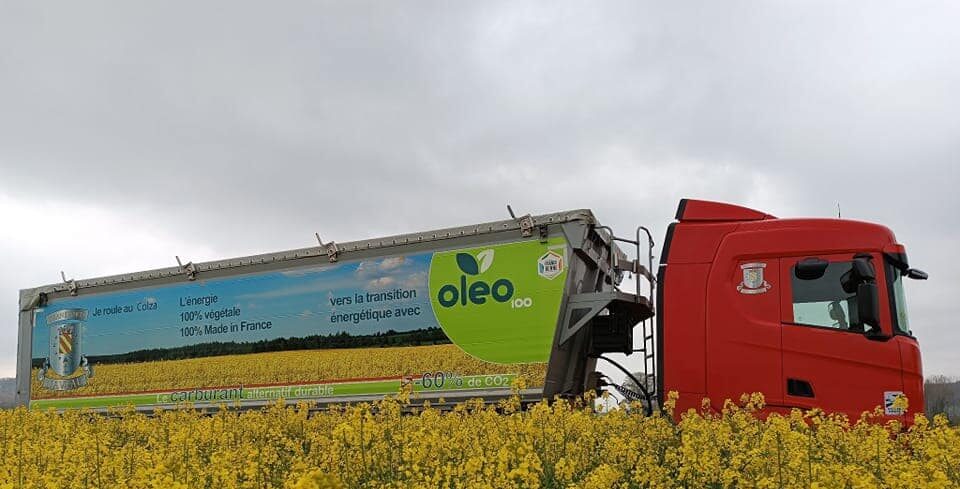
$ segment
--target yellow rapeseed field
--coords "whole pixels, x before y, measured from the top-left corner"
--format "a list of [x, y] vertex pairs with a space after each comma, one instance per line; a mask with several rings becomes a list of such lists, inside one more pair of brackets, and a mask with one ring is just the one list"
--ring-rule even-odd
[[374, 404], [340, 408], [328, 412], [310, 413], [307, 405], [274, 407], [253, 411], [222, 411], [208, 416], [191, 410], [158, 412], [151, 416], [125, 411], [103, 416], [82, 412], [35, 412], [19, 409], [0, 412], [0, 488], [311, 488], [334, 487], [395, 488], [704, 488], [750, 487], [765, 488], [948, 488], [960, 486], [960, 431], [947, 426], [943, 417], [930, 421], [919, 415], [908, 431], [896, 424], [850, 423], [843, 417], [797, 413], [760, 420], [749, 413], [763, 402], [757, 397], [741, 400], [745, 407], [727, 403], [720, 414], [687, 413], [677, 425], [664, 416], [646, 417], [624, 410], [598, 415], [590, 403], [545, 402], [520, 411], [517, 399], [486, 407], [475, 401], [445, 413], [429, 407], [403, 416], [407, 394]]
[[517, 373], [527, 386], [542, 386], [545, 376], [546, 364], [501, 365], [484, 362], [470, 356], [453, 344], [443, 345], [354, 349], [300, 350], [137, 363], [95, 365], [95, 375], [86, 387], [64, 392], [54, 392], [42, 388], [34, 370], [31, 391], [35, 399], [81, 395], [223, 386], [311, 382], [340, 379], [417, 375], [438, 370], [455, 372], [459, 374], [500, 374]]

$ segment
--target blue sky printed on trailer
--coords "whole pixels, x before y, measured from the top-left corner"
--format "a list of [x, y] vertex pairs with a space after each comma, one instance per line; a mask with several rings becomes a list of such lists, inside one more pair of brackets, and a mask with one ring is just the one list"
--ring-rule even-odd
[[[387, 330], [405, 331], [438, 326], [431, 308], [427, 283], [431, 253], [410, 255], [308, 268], [254, 274], [155, 287], [84, 297], [53, 300], [36, 317], [32, 346], [34, 359], [45, 357], [49, 338], [45, 318], [49, 314], [66, 308], [83, 308], [88, 310], [82, 345], [84, 355], [108, 355], [152, 348], [165, 348], [217, 341], [249, 342], [284, 337], [301, 337], [319, 334], [324, 335], [344, 331], [358, 336]], [[369, 308], [378, 310], [398, 306], [409, 307], [420, 306], [420, 316], [332, 324], [330, 314], [356, 312]], [[187, 337], [181, 335], [180, 328], [206, 324], [272, 321], [272, 329]], [[330, 300], [337, 297], [352, 297], [369, 292], [384, 292], [400, 288], [415, 291], [417, 297], [384, 302], [333, 306]], [[181, 322], [180, 313], [186, 311], [216, 311], [235, 307], [240, 308], [240, 315], [214, 321], [202, 320]], [[117, 305], [133, 305], [155, 301], [157, 309], [93, 317], [93, 311]], [[180, 298], [218, 295], [218, 302], [210, 306], [180, 306]]]

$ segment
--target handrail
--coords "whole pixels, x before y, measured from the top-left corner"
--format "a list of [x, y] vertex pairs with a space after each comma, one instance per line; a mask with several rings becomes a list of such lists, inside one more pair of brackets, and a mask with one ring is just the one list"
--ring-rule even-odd
[[654, 256], [652, 251], [655, 244], [649, 229], [643, 226], [639, 226], [636, 230], [636, 239], [632, 240], [616, 236], [609, 226], [601, 225], [594, 228], [608, 231], [611, 240], [609, 250], [611, 260], [611, 264], [615, 270], [621, 270], [617, 261], [614, 249], [614, 241], [622, 242], [634, 245], [636, 249], [636, 258], [635, 262], [638, 266], [641, 255], [641, 248], [640, 235], [641, 231], [645, 232], [647, 236], [648, 255], [647, 253], [648, 263], [645, 274], [638, 269], [629, 270], [635, 275], [635, 294], [638, 302], [641, 295], [641, 285], [640, 276], [642, 275], [647, 279], [650, 286], [650, 300], [652, 304], [655, 292], [655, 284], [656, 280], [653, 274], [653, 262]]

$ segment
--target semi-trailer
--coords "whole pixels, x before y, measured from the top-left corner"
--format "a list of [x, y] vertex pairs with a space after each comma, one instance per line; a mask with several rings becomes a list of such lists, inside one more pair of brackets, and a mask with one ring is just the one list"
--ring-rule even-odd
[[912, 406], [923, 406], [920, 348], [908, 322], [902, 279], [927, 277], [908, 265], [905, 249], [885, 226], [842, 219], [780, 219], [760, 211], [723, 203], [683, 199], [667, 232], [655, 271], [653, 238], [644, 226], [628, 237], [617, 236], [587, 209], [518, 217], [499, 221], [351, 242], [321, 242], [308, 248], [83, 280], [73, 280], [20, 291], [17, 403], [34, 409], [109, 408], [127, 404], [141, 410], [181, 407], [256, 407], [280, 400], [325, 405], [371, 401], [407, 388], [416, 401], [445, 406], [476, 397], [490, 403], [517, 394], [525, 402], [582, 395], [607, 383], [597, 369], [599, 359], [628, 371], [607, 354], [639, 355], [633, 384], [614, 387], [651, 411], [669, 391], [678, 392], [677, 412], [700, 405], [701, 399], [737, 399], [744, 393], [761, 392], [770, 411], [816, 408], [855, 415], [882, 404], [888, 416], [904, 416]]

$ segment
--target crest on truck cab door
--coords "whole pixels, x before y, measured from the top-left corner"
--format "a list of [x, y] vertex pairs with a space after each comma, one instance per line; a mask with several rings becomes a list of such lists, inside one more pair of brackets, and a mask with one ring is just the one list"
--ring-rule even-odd
[[767, 292], [772, 286], [764, 280], [764, 270], [767, 263], [757, 262], [753, 262], [744, 264], [740, 266], [742, 271], [743, 277], [742, 282], [737, 286], [737, 290], [743, 294], [759, 294]]

